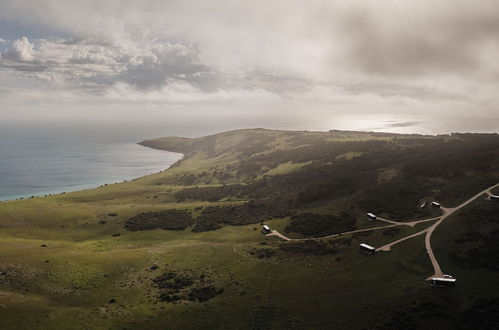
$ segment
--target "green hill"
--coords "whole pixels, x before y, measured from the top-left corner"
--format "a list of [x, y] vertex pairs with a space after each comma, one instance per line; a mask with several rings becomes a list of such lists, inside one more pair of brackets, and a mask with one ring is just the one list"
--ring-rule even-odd
[[[497, 261], [499, 222], [499, 204], [480, 198], [443, 222], [432, 236], [435, 252], [445, 272], [458, 277], [456, 288], [430, 288], [424, 280], [434, 272], [424, 246], [424, 236], [413, 238], [373, 256], [362, 255], [358, 249], [359, 242], [379, 246], [426, 228], [431, 223], [390, 227], [388, 223], [366, 221], [365, 212], [372, 212], [384, 218], [404, 222], [439, 216], [440, 211], [430, 207], [421, 207], [422, 201], [438, 201], [447, 207], [456, 206], [482, 190], [499, 182], [499, 134], [459, 134], [432, 136], [340, 131], [320, 132], [297, 132], [254, 129], [232, 131], [199, 138], [161, 138], [140, 142], [145, 146], [184, 153], [184, 158], [166, 171], [124, 183], [109, 185], [96, 189], [46, 197], [0, 203], [0, 328], [5, 329], [27, 328], [46, 329], [165, 329], [264, 329], [268, 328], [413, 329], [439, 327], [492, 329], [496, 325], [499, 306], [499, 282]], [[277, 237], [264, 236], [260, 231], [262, 222], [290, 237], [303, 239], [287, 242]], [[322, 239], [315, 238], [379, 226], [389, 227]]]

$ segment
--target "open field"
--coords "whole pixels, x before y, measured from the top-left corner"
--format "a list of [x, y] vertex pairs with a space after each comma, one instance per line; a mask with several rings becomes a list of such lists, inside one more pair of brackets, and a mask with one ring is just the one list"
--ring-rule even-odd
[[[458, 277], [458, 286], [450, 290], [428, 287], [424, 280], [434, 271], [424, 247], [424, 235], [399, 243], [390, 252], [367, 256], [357, 251], [360, 242], [380, 246], [424, 229], [432, 222], [339, 236], [316, 242], [282, 242], [278, 237], [266, 237], [260, 231], [262, 222], [293, 238], [315, 237], [390, 224], [383, 222], [367, 222], [364, 212], [371, 211], [385, 218], [402, 222], [438, 216], [438, 211], [430, 207], [420, 208], [421, 202], [437, 200], [446, 206], [456, 206], [485, 188], [499, 182], [499, 135], [461, 134], [439, 137], [353, 132], [292, 132], [261, 130], [240, 130], [197, 139], [164, 138], [142, 142], [147, 146], [185, 153], [185, 158], [166, 171], [129, 182], [105, 186], [97, 189], [46, 197], [0, 203], [0, 326], [4, 329], [24, 328], [55, 329], [142, 329], [146, 328], [219, 329], [311, 328], [374, 329], [420, 328], [455, 325], [464, 329], [493, 322], [487, 314], [471, 319], [466, 316], [480, 309], [485, 300], [490, 308], [499, 307], [497, 264], [490, 260], [497, 252], [497, 240], [499, 203], [479, 199], [452, 215], [437, 228], [432, 237], [435, 253], [446, 272]], [[126, 225], [140, 214], [133, 229], [128, 231]], [[175, 225], [176, 230], [160, 229]]]

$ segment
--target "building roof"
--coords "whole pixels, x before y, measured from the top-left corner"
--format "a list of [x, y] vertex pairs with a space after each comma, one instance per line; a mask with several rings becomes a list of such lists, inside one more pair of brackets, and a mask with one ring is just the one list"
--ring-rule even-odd
[[375, 248], [367, 244], [363, 243], [361, 243], [360, 246], [368, 249], [372, 249], [375, 250]]
[[448, 278], [438, 277], [434, 277], [436, 278], [431, 278], [432, 281], [449, 282], [456, 282], [456, 279], [454, 278]]

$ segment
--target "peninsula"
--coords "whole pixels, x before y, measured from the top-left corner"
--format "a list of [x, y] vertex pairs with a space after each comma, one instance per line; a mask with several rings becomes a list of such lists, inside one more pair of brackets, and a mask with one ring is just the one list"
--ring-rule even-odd
[[[486, 312], [499, 307], [498, 246], [499, 232], [499, 203], [490, 197], [499, 194], [499, 134], [455, 134], [436, 136], [344, 131], [313, 132], [247, 129], [231, 131], [199, 138], [170, 137], [147, 140], [139, 143], [147, 147], [183, 153], [184, 157], [168, 170], [131, 181], [79, 192], [0, 203], [0, 325], [4, 328], [69, 329], [221, 328], [238, 329], [294, 328], [391, 329], [413, 326], [419, 328], [445, 326], [449, 328], [468, 329], [496, 322], [497, 315]], [[431, 287], [426, 278], [448, 274], [458, 279], [453, 288]], [[376, 247], [377, 253], [367, 255], [358, 250], [361, 243]]]

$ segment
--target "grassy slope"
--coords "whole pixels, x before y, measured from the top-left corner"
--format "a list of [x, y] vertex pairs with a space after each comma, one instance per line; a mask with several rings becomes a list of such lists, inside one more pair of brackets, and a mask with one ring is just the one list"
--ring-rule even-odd
[[[437, 294], [425, 286], [423, 279], [431, 273], [431, 266], [426, 256], [422, 237], [403, 242], [391, 252], [370, 257], [359, 254], [356, 247], [362, 240], [378, 246], [419, 229], [404, 229], [390, 237], [378, 232], [355, 238], [336, 254], [323, 256], [279, 253], [270, 258], [259, 259], [249, 255], [253, 249], [268, 246], [278, 249], [277, 238], [266, 238], [254, 229], [259, 225], [225, 226], [219, 230], [200, 233], [158, 230], [127, 232], [122, 228], [125, 220], [140, 212], [177, 208], [192, 210], [195, 214], [200, 206], [241, 203], [230, 198], [211, 202], [191, 199], [180, 201], [174, 194], [189, 186], [210, 187], [236, 183], [249, 184], [265, 176], [280, 177], [308, 169], [311, 163], [327, 166], [336, 161], [351, 161], [361, 157], [359, 151], [332, 153], [330, 158], [317, 160], [312, 156], [264, 159], [256, 171], [248, 166], [253, 155], [275, 155], [281, 151], [299, 150], [301, 155], [308, 149], [340, 142], [404, 139], [412, 137], [382, 134], [347, 132], [320, 133], [249, 130], [230, 132], [199, 139], [169, 138], [143, 142], [148, 146], [186, 153], [186, 157], [167, 171], [128, 182], [91, 190], [49, 197], [0, 203], [0, 275], [0, 327], [5, 328], [138, 328], [241, 328], [322, 328], [336, 325], [342, 328], [359, 328], [382, 322], [397, 308], [415, 302], [455, 298], [459, 300], [470, 291], [441, 292]], [[157, 302], [158, 290], [152, 286], [152, 279], [167, 270], [208, 275], [213, 282], [225, 289], [223, 294], [205, 303], [184, 302], [174, 303]], [[361, 210], [355, 207], [356, 199], [348, 195], [327, 197], [323, 202], [297, 206], [296, 210], [337, 213], [345, 207], [357, 213], [357, 227], [368, 226], [361, 218]], [[290, 218], [275, 218], [267, 222], [273, 227], [283, 231]], [[397, 164], [382, 170], [382, 178], [392, 178]], [[439, 230], [435, 234], [441, 247], [445, 246], [446, 238]], [[473, 300], [490, 293], [474, 290]], [[467, 278], [475, 274], [483, 275], [483, 270], [471, 270]], [[452, 262], [446, 259], [444, 265], [451, 267]], [[160, 269], [150, 270], [151, 265], [158, 265]], [[238, 165], [247, 163], [244, 172]], [[113, 297], [118, 303], [108, 303]]]

